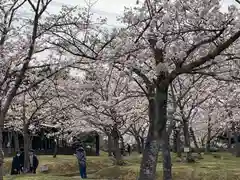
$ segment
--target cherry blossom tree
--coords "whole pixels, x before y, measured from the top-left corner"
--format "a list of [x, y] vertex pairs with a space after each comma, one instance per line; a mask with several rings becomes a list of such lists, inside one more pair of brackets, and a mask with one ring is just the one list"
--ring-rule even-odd
[[[68, 32], [67, 29], [73, 29], [77, 27], [77, 32], [89, 32], [85, 30], [92, 28], [88, 23], [86, 11], [77, 12], [77, 8], [73, 8], [63, 7], [59, 14], [55, 15], [46, 13], [48, 7], [52, 0], [39, 0], [35, 1], [27, 0], [12, 0], [10, 1], [1, 1], [0, 7], [1, 27], [1, 34], [0, 41], [1, 51], [1, 60], [0, 69], [1, 73], [0, 86], [1, 99], [0, 122], [0, 141], [2, 142], [2, 132], [4, 121], [12, 101], [16, 95], [24, 93], [37, 86], [38, 84], [51, 77], [58, 72], [81, 61], [81, 58], [76, 59], [72, 59], [66, 56], [66, 51], [70, 44], [63, 47], [61, 36], [63, 32]], [[93, 59], [93, 53], [88, 51], [91, 49], [92, 43], [97, 44], [99, 51], [105, 48], [103, 42], [98, 42], [96, 36], [92, 36], [91, 33], [94, 34], [92, 30], [84, 39], [85, 42], [82, 42], [81, 47], [87, 47], [86, 43], [89, 48], [83, 49], [84, 53], [78, 53], [78, 57]], [[36, 77], [32, 78], [31, 75], [29, 76], [33, 69], [42, 69], [48, 72], [43, 72], [43, 76]], [[19, 16], [20, 10], [26, 10], [26, 8], [31, 11], [30, 16], [25, 18], [21, 13]], [[31, 79], [24, 84], [23, 85], [26, 75]], [[92, 37], [93, 41], [89, 42], [87, 38]], [[80, 49], [80, 44], [78, 44], [78, 48]], [[61, 50], [58, 48], [61, 44]], [[79, 35], [75, 34], [75, 38]], [[2, 173], [0, 173], [0, 177], [2, 177]]]
[[[2, 1], [0, 6], [1, 6], [1, 33], [1, 92], [0, 90], [1, 96], [0, 125], [0, 149], [2, 153], [2, 132], [5, 118], [12, 101], [22, 83], [25, 74], [28, 68], [29, 64], [32, 59], [33, 55], [36, 51], [35, 47], [37, 39], [41, 37], [38, 30], [39, 24], [41, 22], [41, 18], [45, 11], [51, 0], [40, 1], [40, 0], [35, 3], [31, 1], [21, 0], [15, 1]], [[29, 23], [22, 19], [18, 18], [17, 11], [25, 4], [29, 4], [34, 13], [32, 18]], [[2, 169], [3, 155], [1, 155], [1, 166], [0, 179], [3, 179]]]
[[[222, 118], [225, 110], [222, 103], [220, 103], [221, 95], [219, 94], [222, 89], [226, 89], [226, 93], [230, 89], [226, 88], [226, 83], [224, 82], [222, 83], [217, 81], [211, 80], [205, 87], [208, 91], [209, 94], [210, 92], [210, 97], [198, 107], [198, 111], [195, 115], [194, 119], [192, 119], [191, 124], [191, 126], [194, 130], [196, 137], [198, 137], [199, 144], [204, 148], [205, 147], [205, 152], [210, 152], [211, 143], [223, 130], [223, 129], [222, 123], [226, 123], [226, 119]], [[214, 93], [210, 91], [211, 88], [215, 88], [215, 89]]]
[[[238, 127], [239, 121], [238, 117], [239, 111], [239, 106], [237, 101], [239, 100], [239, 94], [238, 83], [230, 82], [229, 82], [225, 85], [225, 87], [220, 89], [218, 93], [217, 100], [219, 108], [217, 109], [221, 110], [219, 109], [223, 110], [217, 114], [217, 115], [221, 117], [218, 119], [224, 119], [224, 121], [221, 121], [221, 125], [219, 122], [219, 126], [227, 135], [229, 140], [228, 147], [229, 148], [231, 148], [231, 140], [233, 137], [235, 146], [234, 152], [236, 156], [239, 156], [239, 144], [238, 137], [239, 132]], [[216, 116], [216, 112], [215, 115]]]
[[[140, 118], [143, 113], [147, 110], [141, 103], [142, 99], [137, 89], [132, 88], [135, 84], [127, 77], [121, 76], [119, 72], [113, 68], [109, 67], [99, 64], [98, 63], [95, 67], [90, 69], [97, 69], [95, 71], [91, 70], [91, 74], [88, 73], [83, 83], [88, 84], [92, 84], [92, 89], [87, 88], [88, 96], [84, 92], [85, 97], [81, 99], [80, 104], [83, 104], [75, 107], [83, 114], [84, 120], [91, 124], [102, 131], [108, 136], [109, 142], [109, 146], [111, 146], [110, 140], [112, 140], [113, 144], [114, 151], [116, 156], [117, 162], [121, 161], [121, 155], [119, 147], [119, 140], [123, 139], [123, 135], [129, 131], [130, 125], [137, 122]], [[111, 151], [112, 147], [108, 147]], [[122, 143], [123, 146], [123, 140]]]
[[147, 134], [147, 130], [149, 125], [148, 120], [147, 113], [146, 115], [142, 115], [142, 117], [136, 122], [131, 124], [129, 130], [128, 129], [129, 133], [128, 134], [132, 135], [135, 139], [137, 146], [137, 150], [139, 154], [142, 154], [143, 150], [144, 150], [145, 138]]
[[24, 147], [25, 159], [24, 168], [27, 169], [29, 168], [29, 163], [28, 156], [29, 148], [31, 148], [32, 142], [32, 136], [39, 133], [38, 129], [42, 124], [47, 122], [52, 124], [56, 121], [57, 117], [60, 113], [55, 110], [60, 108], [58, 101], [59, 98], [63, 98], [59, 94], [54, 88], [54, 82], [53, 84], [50, 79], [43, 83], [39, 84], [37, 88], [30, 90], [14, 98], [12, 103], [11, 108], [7, 116], [7, 120], [5, 126], [15, 127], [14, 129], [22, 133], [24, 140]]
[[[206, 73], [211, 74], [212, 70], [217, 74], [224, 69], [225, 75], [229, 75], [231, 60], [228, 61], [229, 54], [236, 54], [237, 44], [240, 33], [238, 29], [239, 24], [238, 15], [238, 9], [231, 7], [227, 13], [220, 12], [220, 3], [218, 0], [212, 1], [166, 1], [153, 1], [147, 0], [133, 8], [126, 9], [122, 21], [128, 27], [121, 32], [119, 38], [115, 38], [113, 51], [107, 54], [104, 58], [109, 59], [109, 63], [114, 63], [117, 68], [135, 76], [137, 80], [141, 81], [141, 86], [149, 100], [150, 104], [149, 109], [151, 112], [149, 132], [142, 160], [140, 175], [139, 179], [155, 179], [157, 159], [158, 155], [158, 140], [162, 138], [162, 133], [165, 129], [167, 120], [167, 103], [169, 86], [174, 79], [182, 74], [193, 74]], [[164, 163], [164, 179], [172, 179], [171, 174], [171, 165]]]
[[182, 123], [181, 124], [183, 128], [184, 138], [184, 147], [189, 148], [189, 152], [187, 154], [187, 162], [192, 161], [193, 161], [193, 159], [191, 155], [190, 144], [191, 136], [192, 138], [195, 146], [198, 151], [199, 151], [199, 147], [195, 134], [193, 130], [192, 123], [195, 119], [195, 117], [202, 103], [203, 103], [209, 99], [216, 89], [213, 89], [213, 86], [207, 86], [210, 84], [206, 76], [201, 75], [197, 75], [189, 76], [191, 77], [184, 75], [186, 76], [180, 76], [176, 78], [176, 79], [173, 83], [174, 91], [177, 101], [177, 110], [175, 114], [177, 117], [175, 119]]

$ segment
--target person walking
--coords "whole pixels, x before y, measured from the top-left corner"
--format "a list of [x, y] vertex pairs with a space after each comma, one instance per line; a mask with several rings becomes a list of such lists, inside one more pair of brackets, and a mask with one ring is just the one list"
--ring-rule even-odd
[[76, 154], [75, 154], [77, 158], [78, 161], [80, 174], [81, 178], [85, 179], [87, 178], [86, 167], [86, 153], [82, 145], [78, 145], [78, 147], [76, 149]]
[[20, 162], [20, 152], [17, 152], [15, 156], [13, 158], [12, 162], [11, 175], [15, 175], [20, 174], [21, 169]]
[[39, 161], [37, 157], [34, 153], [34, 150], [30, 150], [29, 152], [29, 156], [30, 166], [29, 173], [31, 173], [36, 174], [36, 170], [39, 164]]

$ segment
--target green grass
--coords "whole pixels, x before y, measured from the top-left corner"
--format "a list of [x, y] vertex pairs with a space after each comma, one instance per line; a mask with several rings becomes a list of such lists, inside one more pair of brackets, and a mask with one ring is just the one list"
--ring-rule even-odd
[[[230, 154], [224, 153], [220, 153], [221, 158], [216, 158], [212, 155], [204, 155], [204, 159], [200, 160], [193, 164], [188, 164], [177, 162], [177, 159], [175, 155], [172, 155], [173, 167], [173, 173], [174, 179], [181, 180], [240, 180], [240, 161], [240, 157], [239, 159], [235, 157]], [[139, 170], [141, 158], [137, 155], [133, 155], [126, 158], [127, 165], [122, 167], [114, 166], [111, 159], [105, 155], [98, 157], [88, 157], [87, 168], [89, 179], [112, 179], [131, 180], [135, 180], [139, 173]], [[76, 160], [74, 156], [59, 156], [55, 159], [50, 156], [39, 156], [40, 161], [40, 165], [46, 164], [49, 168], [49, 172], [45, 174], [39, 172], [35, 175], [17, 176], [5, 176], [6, 180], [49, 180], [68, 180], [81, 179], [77, 177], [79, 174]], [[162, 173], [161, 156], [159, 156], [159, 162], [157, 168], [158, 180], [162, 179]], [[9, 172], [11, 160], [6, 158], [5, 167], [5, 172]]]

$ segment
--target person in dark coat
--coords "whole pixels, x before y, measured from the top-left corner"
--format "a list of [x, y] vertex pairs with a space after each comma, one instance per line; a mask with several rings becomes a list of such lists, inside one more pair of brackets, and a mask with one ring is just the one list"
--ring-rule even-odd
[[24, 148], [20, 148], [20, 153], [19, 151], [20, 154], [19, 159], [20, 167], [20, 171], [23, 172], [24, 164]]
[[39, 164], [39, 161], [37, 157], [34, 153], [34, 150], [30, 150], [29, 152], [29, 156], [30, 166], [29, 173], [31, 173], [36, 174], [36, 170]]
[[131, 154], [131, 145], [129, 144], [127, 144], [127, 150], [130, 157]]
[[12, 162], [11, 175], [15, 175], [20, 174], [21, 169], [20, 166], [20, 152], [17, 152], [16, 156], [14, 156]]
[[76, 149], [76, 156], [78, 161], [79, 167], [80, 175], [82, 179], [86, 179], [87, 178], [86, 167], [86, 153], [82, 145], [79, 145]]

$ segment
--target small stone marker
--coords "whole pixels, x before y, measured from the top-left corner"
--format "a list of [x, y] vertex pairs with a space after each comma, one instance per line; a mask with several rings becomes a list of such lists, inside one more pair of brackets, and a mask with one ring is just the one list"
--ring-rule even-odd
[[44, 165], [40, 166], [40, 172], [47, 172], [49, 170], [47, 165]]
[[190, 148], [188, 147], [184, 147], [184, 152], [186, 153], [190, 152]]

